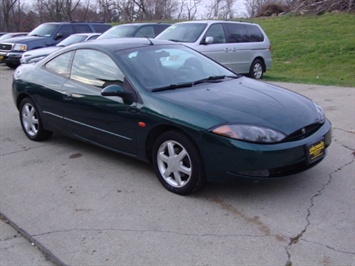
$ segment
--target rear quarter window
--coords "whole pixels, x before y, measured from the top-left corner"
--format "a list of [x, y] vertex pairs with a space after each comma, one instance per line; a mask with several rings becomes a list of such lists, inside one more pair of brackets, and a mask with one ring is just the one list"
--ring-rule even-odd
[[62, 54], [48, 62], [44, 67], [46, 69], [52, 72], [65, 77], [69, 77], [70, 71], [70, 67], [71, 59], [73, 55], [73, 52], [70, 52]]
[[263, 42], [264, 40], [264, 36], [259, 27], [255, 25], [245, 25], [248, 33], [250, 43], [251, 42]]
[[95, 32], [102, 33], [111, 28], [111, 26], [106, 24], [95, 24], [91, 26], [94, 28]]
[[259, 27], [255, 25], [243, 24], [226, 23], [224, 26], [225, 26], [227, 33], [228, 42], [231, 43], [237, 43], [256, 42], [263, 42], [264, 40], [264, 36], [262, 32]]
[[85, 33], [92, 32], [91, 28], [87, 25], [73, 25], [76, 33]]

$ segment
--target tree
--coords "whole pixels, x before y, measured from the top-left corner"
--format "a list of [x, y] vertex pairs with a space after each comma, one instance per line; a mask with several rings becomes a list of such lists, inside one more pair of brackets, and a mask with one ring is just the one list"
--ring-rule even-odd
[[79, 5], [81, 0], [75, 0], [77, 1], [69, 0], [43, 0], [43, 4], [50, 17], [53, 21], [73, 21], [74, 19], [72, 15], [75, 10]]
[[206, 15], [208, 19], [230, 19], [234, 17], [233, 11], [233, 7], [235, 0], [212, 0], [207, 6], [207, 11]]
[[14, 18], [12, 17], [13, 13], [13, 9], [18, 0], [1, 0], [2, 5], [1, 7], [3, 20], [4, 28], [5, 31], [10, 31], [14, 29], [12, 28], [14, 27], [10, 26], [10, 21]]
[[203, 1], [201, 0], [182, 0], [180, 5], [179, 10], [178, 19], [181, 19], [194, 20], [198, 10], [197, 9], [198, 5]]

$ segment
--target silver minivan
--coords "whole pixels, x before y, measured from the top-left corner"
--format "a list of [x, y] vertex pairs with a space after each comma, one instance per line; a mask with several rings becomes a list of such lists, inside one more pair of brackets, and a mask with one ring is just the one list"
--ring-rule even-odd
[[242, 22], [208, 20], [204, 21], [187, 21], [174, 24], [168, 28], [156, 37], [158, 39], [169, 40], [182, 43], [200, 52], [231, 69], [235, 72], [247, 75], [253, 78], [258, 79], [262, 78], [264, 72], [271, 67], [272, 62], [271, 55], [271, 45], [267, 36], [263, 30], [258, 24]]

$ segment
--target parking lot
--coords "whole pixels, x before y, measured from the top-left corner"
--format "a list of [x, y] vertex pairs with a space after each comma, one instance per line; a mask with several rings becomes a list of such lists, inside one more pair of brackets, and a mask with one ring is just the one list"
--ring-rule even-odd
[[[21, 128], [11, 94], [12, 70], [0, 64], [0, 212], [2, 219], [0, 242], [0, 265], [49, 265], [53, 263], [59, 265], [259, 265], [355, 265], [355, 170], [354, 166], [355, 144], [355, 88], [292, 84], [278, 84], [309, 97], [321, 105], [332, 122], [333, 130], [333, 139], [326, 158], [317, 166], [305, 172], [277, 180], [261, 181], [237, 181], [232, 184], [209, 184], [196, 193], [189, 196], [179, 196], [165, 190], [156, 177], [150, 165], [74, 140], [57, 135], [44, 142], [33, 142], [27, 139]], [[5, 225], [6, 220], [21, 232], [12, 231]], [[21, 241], [26, 237], [32, 241]], [[44, 258], [43, 251], [49, 261]]]

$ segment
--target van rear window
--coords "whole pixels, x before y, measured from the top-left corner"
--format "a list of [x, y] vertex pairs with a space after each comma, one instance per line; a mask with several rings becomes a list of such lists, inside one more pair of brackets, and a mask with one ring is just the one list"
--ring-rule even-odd
[[264, 36], [259, 28], [260, 27], [258, 27], [254, 25], [245, 25], [248, 32], [249, 40], [249, 42], [260, 42], [264, 41]]

